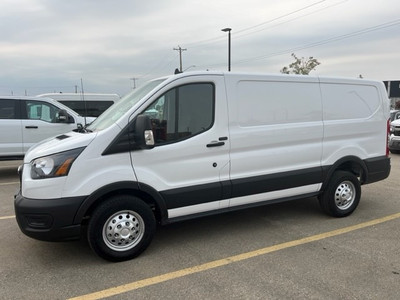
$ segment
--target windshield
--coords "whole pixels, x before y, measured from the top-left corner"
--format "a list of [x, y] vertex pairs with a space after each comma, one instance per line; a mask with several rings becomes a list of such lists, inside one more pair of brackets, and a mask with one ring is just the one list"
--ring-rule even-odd
[[166, 79], [160, 79], [158, 80], [150, 81], [143, 86], [139, 88], [134, 90], [122, 98], [104, 112], [92, 123], [88, 126], [88, 130], [93, 131], [97, 131], [102, 130], [110, 126], [114, 123], [132, 107], [142, 99], [146, 95], [158, 85]]

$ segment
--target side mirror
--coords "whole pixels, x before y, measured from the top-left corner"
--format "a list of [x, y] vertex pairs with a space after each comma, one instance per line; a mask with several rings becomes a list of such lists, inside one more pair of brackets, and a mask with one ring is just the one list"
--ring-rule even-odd
[[154, 137], [152, 129], [150, 117], [146, 115], [139, 115], [136, 120], [135, 129], [135, 140], [137, 145], [142, 149], [151, 149], [153, 148], [155, 144]]
[[72, 117], [69, 115], [65, 109], [60, 109], [58, 113], [57, 119], [57, 123], [73, 123]]

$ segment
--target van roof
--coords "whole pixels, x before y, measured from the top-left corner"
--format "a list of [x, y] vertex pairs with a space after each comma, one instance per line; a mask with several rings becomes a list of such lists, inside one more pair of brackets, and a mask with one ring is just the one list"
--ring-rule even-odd
[[383, 82], [375, 80], [371, 80], [362, 78], [358, 78], [334, 76], [322, 76], [308, 75], [286, 74], [279, 73], [243, 72], [213, 71], [204, 70], [206, 71], [190, 71], [173, 75], [158, 78], [158, 79], [163, 78], [167, 79], [192, 76], [216, 75], [228, 77], [261, 77], [273, 79], [277, 80], [281, 79], [285, 80], [292, 79], [297, 79], [301, 81], [318, 81], [328, 83], [333, 82], [365, 84], [369, 85], [371, 84], [375, 85], [379, 83], [383, 84]]

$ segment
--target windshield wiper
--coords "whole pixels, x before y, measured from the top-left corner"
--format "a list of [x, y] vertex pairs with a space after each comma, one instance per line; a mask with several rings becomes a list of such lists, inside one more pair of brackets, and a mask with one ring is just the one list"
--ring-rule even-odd
[[83, 133], [93, 132], [92, 130], [88, 129], [87, 128], [88, 125], [84, 126], [80, 123], [78, 123], [77, 126], [77, 128], [73, 130], [74, 132]]

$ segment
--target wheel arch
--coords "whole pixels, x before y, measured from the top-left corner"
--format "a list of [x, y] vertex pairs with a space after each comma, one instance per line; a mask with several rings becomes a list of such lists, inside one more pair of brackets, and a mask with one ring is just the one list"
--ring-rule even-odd
[[145, 184], [129, 181], [124, 181], [122, 182], [116, 182], [105, 186], [95, 191], [85, 199], [79, 208], [75, 216], [74, 221], [75, 224], [79, 224], [91, 215], [91, 214], [98, 205], [115, 195], [121, 195], [123, 194], [135, 196], [141, 199], [151, 207], [154, 213], [156, 220], [161, 223], [165, 223], [167, 216], [167, 209], [163, 198], [155, 189]]
[[368, 169], [364, 161], [358, 157], [354, 156], [347, 156], [342, 158], [337, 161], [332, 165], [324, 169], [324, 177], [323, 184], [321, 190], [325, 190], [331, 178], [335, 172], [339, 170], [342, 171], [346, 171], [350, 172], [359, 178], [360, 184], [362, 184], [367, 181], [368, 175]]

